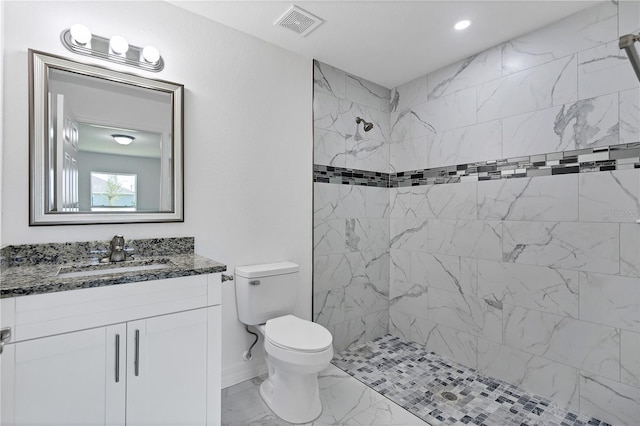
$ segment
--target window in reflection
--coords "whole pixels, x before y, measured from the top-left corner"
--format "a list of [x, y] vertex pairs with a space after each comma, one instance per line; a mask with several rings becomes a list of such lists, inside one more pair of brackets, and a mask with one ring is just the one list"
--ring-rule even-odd
[[123, 174], [103, 172], [91, 172], [91, 211], [113, 212], [114, 211], [136, 211], [137, 195], [137, 175], [133, 174]]

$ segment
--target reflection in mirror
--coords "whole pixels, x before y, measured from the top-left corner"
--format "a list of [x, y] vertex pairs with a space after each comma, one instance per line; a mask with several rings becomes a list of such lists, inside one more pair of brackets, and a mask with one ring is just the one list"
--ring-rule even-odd
[[32, 111], [31, 118], [31, 173], [32, 179], [31, 224], [153, 222], [182, 220], [182, 85], [153, 80], [75, 62], [30, 50], [31, 89]]

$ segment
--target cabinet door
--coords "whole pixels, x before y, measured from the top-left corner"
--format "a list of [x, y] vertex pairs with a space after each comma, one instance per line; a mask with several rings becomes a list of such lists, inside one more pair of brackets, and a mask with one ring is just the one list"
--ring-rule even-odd
[[[9, 407], [2, 407], [10, 412], [3, 416], [3, 424], [14, 426], [31, 425], [65, 426], [80, 425], [85, 426], [106, 425], [109, 413], [124, 411], [124, 381], [115, 384], [115, 363], [116, 355], [115, 334], [120, 332], [123, 340], [126, 329], [124, 325], [99, 328], [43, 338], [13, 344], [4, 362], [12, 365], [3, 365], [4, 371], [9, 370], [9, 380], [2, 380], [3, 401], [8, 402]], [[122, 417], [112, 417], [114, 425], [123, 424]]]
[[200, 309], [127, 323], [128, 346], [127, 367], [127, 426], [158, 425], [206, 425], [207, 412], [207, 309]]

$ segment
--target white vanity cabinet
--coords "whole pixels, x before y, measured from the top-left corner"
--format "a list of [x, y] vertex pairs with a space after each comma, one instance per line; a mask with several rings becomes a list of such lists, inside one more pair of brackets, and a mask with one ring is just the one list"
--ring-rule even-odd
[[210, 274], [6, 299], [2, 299], [2, 324], [12, 327], [13, 336], [0, 358], [2, 368], [0, 418], [2, 426], [53, 425], [127, 425], [132, 426], [155, 425], [220, 425], [220, 361], [221, 317], [220, 296], [221, 274]]

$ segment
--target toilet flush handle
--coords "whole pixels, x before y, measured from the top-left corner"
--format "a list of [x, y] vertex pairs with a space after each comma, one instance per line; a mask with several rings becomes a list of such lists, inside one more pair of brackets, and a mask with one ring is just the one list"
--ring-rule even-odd
[[260, 280], [252, 280], [248, 282], [250, 283], [249, 284], [253, 286], [261, 285], [260, 284]]

